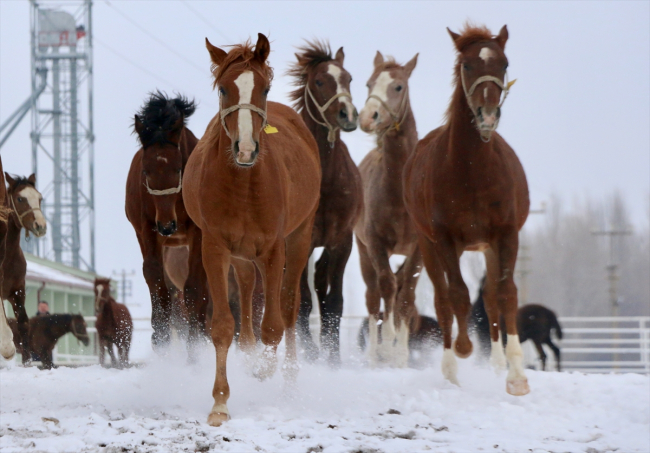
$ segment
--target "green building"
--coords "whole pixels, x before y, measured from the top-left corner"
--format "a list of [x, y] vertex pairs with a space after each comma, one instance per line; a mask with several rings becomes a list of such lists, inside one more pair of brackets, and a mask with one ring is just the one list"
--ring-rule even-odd
[[[67, 334], [58, 341], [53, 357], [55, 363], [62, 364], [71, 363], [98, 363], [97, 354], [97, 337], [94, 328], [95, 313], [94, 306], [94, 282], [96, 274], [74, 268], [25, 253], [27, 262], [26, 285], [26, 310], [29, 317], [36, 316], [38, 299], [48, 301], [50, 314], [61, 313], [82, 314], [86, 319], [90, 341], [88, 347], [82, 344], [71, 334]], [[15, 317], [11, 305], [8, 301], [4, 301], [7, 317]]]

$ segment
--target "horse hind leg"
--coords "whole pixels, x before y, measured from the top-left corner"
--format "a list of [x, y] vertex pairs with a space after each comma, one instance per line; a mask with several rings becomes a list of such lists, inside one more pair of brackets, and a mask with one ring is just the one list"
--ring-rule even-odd
[[301, 347], [305, 352], [304, 357], [309, 362], [313, 362], [319, 358], [319, 349], [312, 337], [310, 328], [309, 321], [313, 306], [312, 296], [308, 281], [308, 270], [306, 265], [301, 276], [300, 286], [301, 292], [301, 299], [297, 324], [297, 330], [298, 338]]
[[550, 338], [546, 341], [546, 343], [552, 350], [554, 354], [556, 361], [556, 369], [558, 372], [561, 371], [561, 353], [559, 347], [552, 342]]
[[7, 360], [11, 360], [15, 356], [16, 350], [13, 339], [13, 333], [11, 329], [8, 324], [5, 312], [4, 303], [0, 302], [2, 305], [0, 308], [0, 354], [3, 358]]
[[22, 351], [22, 363], [27, 365], [31, 360], [31, 355], [29, 341], [29, 318], [26, 312], [25, 305], [25, 295], [24, 286], [11, 292], [9, 299], [16, 317], [19, 336], [19, 338], [13, 341], [19, 340]]
[[256, 342], [255, 336], [253, 330], [253, 308], [252, 303], [253, 293], [256, 282], [255, 264], [247, 260], [232, 259], [232, 264], [235, 270], [235, 277], [240, 290], [240, 329], [238, 341], [239, 346], [249, 360], [255, 352]]
[[542, 371], [546, 371], [546, 357], [547, 359], [545, 352], [544, 352], [542, 343], [539, 342], [535, 340], [533, 340], [535, 346], [539, 355], [539, 357], [541, 361], [542, 367]]
[[422, 264], [421, 255], [418, 247], [414, 252], [408, 256], [404, 264], [398, 272], [400, 284], [398, 285], [399, 289], [396, 299], [396, 303], [395, 307], [397, 331], [396, 338], [395, 367], [404, 368], [408, 367], [409, 353], [409, 340], [411, 320], [418, 315], [415, 303], [415, 289], [421, 270]]

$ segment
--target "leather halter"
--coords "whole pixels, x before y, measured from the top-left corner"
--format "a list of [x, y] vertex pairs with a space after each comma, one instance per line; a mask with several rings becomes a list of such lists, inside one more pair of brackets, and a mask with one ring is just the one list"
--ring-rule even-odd
[[[481, 76], [475, 80], [468, 90], [466, 86], [462, 64], [460, 66], [461, 82], [468, 105], [476, 117], [477, 115], [477, 110], [472, 103], [471, 98], [479, 84], [486, 82], [493, 82], [503, 91], [503, 97], [498, 106], [499, 109], [504, 103], [509, 93], [510, 87], [515, 83], [516, 79], [511, 82], [508, 79], [507, 70], [505, 75], [506, 83], [505, 83], [499, 78], [489, 75]], [[498, 117], [492, 130], [497, 130], [499, 119]], [[482, 136], [481, 139], [486, 142]], [[489, 142], [488, 138], [487, 142]]]
[[21, 228], [25, 228], [26, 232], [26, 237], [29, 237], [29, 230], [24, 226], [23, 221], [22, 219], [28, 214], [36, 211], [40, 211], [42, 215], [43, 213], [40, 207], [31, 208], [20, 214], [16, 208], [13, 196], [10, 196], [11, 201], [13, 209], [18, 219]]
[[393, 121], [389, 127], [379, 134], [377, 139], [378, 143], [382, 143], [384, 137], [392, 128], [398, 132], [406, 117], [408, 106], [410, 102], [408, 94], [408, 86], [406, 86], [397, 112], [394, 112], [386, 102], [378, 96], [373, 94], [369, 95], [366, 101], [366, 103], [371, 99], [377, 100], [388, 113]]
[[348, 92], [344, 92], [338, 93], [330, 98], [323, 106], [319, 105], [311, 91], [307, 83], [305, 86], [305, 97], [309, 96], [316, 107], [323, 121], [319, 121], [312, 113], [309, 107], [309, 103], [305, 100], [305, 107], [310, 117], [318, 124], [328, 129], [328, 134], [327, 139], [332, 149], [336, 140], [335, 132], [341, 127], [337, 126], [332, 126], [327, 119], [324, 113], [336, 99], [343, 97], [348, 97], [352, 103], [352, 95]]

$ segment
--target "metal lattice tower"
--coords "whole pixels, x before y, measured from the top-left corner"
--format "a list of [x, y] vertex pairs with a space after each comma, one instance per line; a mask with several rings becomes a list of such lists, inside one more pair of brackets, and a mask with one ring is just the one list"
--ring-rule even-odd
[[94, 198], [93, 65], [91, 0], [63, 3], [57, 8], [43, 6], [31, 0], [31, 20], [32, 124], [31, 128], [33, 172], [37, 175], [38, 186], [43, 194], [44, 213], [48, 221], [48, 234], [38, 241], [22, 242], [25, 250], [77, 268], [95, 269]]

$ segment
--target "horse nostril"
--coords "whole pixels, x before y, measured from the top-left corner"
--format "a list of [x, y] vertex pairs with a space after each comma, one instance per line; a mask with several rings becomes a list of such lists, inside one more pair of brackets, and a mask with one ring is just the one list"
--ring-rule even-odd
[[345, 107], [341, 109], [339, 114], [341, 118], [346, 119], [347, 119], [347, 110]]
[[477, 110], [477, 115], [478, 117], [482, 117], [482, 107], [478, 107]]
[[379, 112], [375, 112], [372, 118], [373, 120], [377, 120], [379, 116], [378, 113]]

